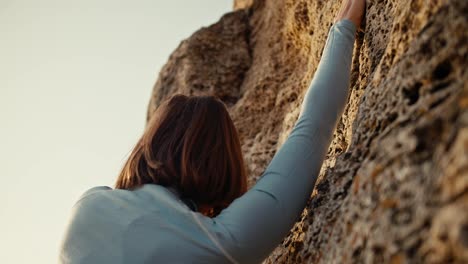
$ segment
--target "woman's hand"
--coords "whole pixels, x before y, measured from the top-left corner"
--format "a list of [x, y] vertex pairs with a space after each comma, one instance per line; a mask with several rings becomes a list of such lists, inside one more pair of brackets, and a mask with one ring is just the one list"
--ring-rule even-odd
[[352, 21], [356, 26], [356, 28], [360, 28], [361, 23], [364, 16], [365, 10], [366, 0], [343, 0], [341, 8], [335, 19], [335, 23], [343, 19], [348, 19]]

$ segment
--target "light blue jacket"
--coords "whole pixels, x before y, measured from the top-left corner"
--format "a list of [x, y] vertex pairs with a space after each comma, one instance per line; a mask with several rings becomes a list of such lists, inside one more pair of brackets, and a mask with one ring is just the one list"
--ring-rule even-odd
[[350, 20], [342, 20], [331, 26], [322, 58], [311, 84], [304, 97], [300, 115], [290, 135], [275, 155], [258, 182], [246, 193], [235, 200], [215, 218], [210, 218], [192, 210], [181, 200], [174, 189], [152, 184], [147, 184], [133, 191], [114, 189], [107, 187], [95, 187], [85, 192], [73, 207], [72, 214], [60, 247], [60, 263], [97, 263], [101, 264], [144, 263], [260, 263], [281, 243], [301, 214], [312, 191], [331, 140], [337, 122], [342, 113], [348, 97], [351, 61], [354, 44], [356, 27]]

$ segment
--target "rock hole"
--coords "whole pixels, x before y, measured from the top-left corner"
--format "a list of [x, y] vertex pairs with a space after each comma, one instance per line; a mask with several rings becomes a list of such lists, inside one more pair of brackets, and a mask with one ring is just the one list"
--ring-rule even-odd
[[287, 99], [288, 102], [292, 102], [296, 101], [297, 97], [297, 94], [295, 93], [291, 93], [289, 97]]
[[447, 43], [445, 39], [440, 39], [438, 43], [441, 45], [439, 45], [440, 47], [441, 48], [445, 47]]
[[203, 84], [199, 83], [195, 83], [192, 85], [194, 90], [196, 90], [203, 91], [208, 90], [209, 87], [208, 87]]
[[329, 188], [330, 190], [328, 181], [325, 180], [321, 182], [316, 186], [317, 191], [321, 193], [328, 193], [329, 190]]
[[310, 22], [309, 17], [307, 4], [304, 2], [300, 2], [296, 8], [295, 13], [295, 19], [297, 23], [305, 28], [306, 28], [309, 26]]
[[337, 192], [339, 193], [335, 193], [333, 197], [334, 200], [342, 200], [346, 195], [346, 193], [344, 192]]
[[353, 260], [354, 259], [358, 258], [361, 254], [363, 248], [360, 246], [359, 246], [353, 251], [352, 256]]
[[385, 251], [384, 247], [383, 247], [379, 245], [374, 245], [372, 248], [372, 250], [374, 254], [375, 259], [373, 259], [377, 262], [382, 263], [384, 262], [384, 260], [383, 256]]
[[465, 224], [460, 227], [459, 238], [460, 244], [462, 245], [466, 248], [468, 248], [468, 224]]
[[277, 144], [277, 140], [273, 139], [269, 139], [268, 142], [269, 144], [273, 146]]
[[448, 238], [448, 235], [445, 231], [439, 234], [438, 235], [438, 239], [443, 242], [447, 242]]
[[323, 196], [317, 196], [316, 198], [311, 201], [311, 208], [317, 208], [324, 204], [325, 202], [325, 197]]
[[420, 49], [422, 54], [427, 55], [432, 54], [432, 47], [430, 42], [425, 42], [427, 43], [422, 44], [421, 49]]
[[294, 241], [292, 245], [295, 249], [295, 251], [299, 251], [303, 249], [304, 247], [303, 241]]
[[221, 95], [223, 96], [219, 96], [219, 99], [224, 102], [227, 106], [231, 106], [235, 104], [236, 104], [239, 99], [238, 97], [229, 95]]
[[421, 239], [417, 239], [416, 242], [409, 247], [406, 251], [409, 257], [411, 258], [415, 257], [417, 252], [421, 246], [422, 245], [422, 241]]
[[394, 122], [397, 118], [398, 116], [398, 114], [394, 112], [390, 113], [387, 119], [389, 122], [390, 123]]
[[444, 128], [443, 123], [440, 119], [436, 119], [433, 124], [426, 126], [417, 128], [414, 133], [415, 138], [417, 139], [417, 143], [415, 149], [415, 153], [421, 153], [426, 151], [431, 152], [439, 141]]
[[406, 33], [408, 28], [407, 27], [406, 25], [403, 25], [401, 30], [402, 30], [403, 33]]
[[419, 99], [420, 87], [421, 89], [422, 84], [421, 82], [417, 82], [413, 87], [407, 88], [403, 88], [402, 93], [403, 91], [403, 95], [407, 100], [408, 98], [408, 105], [412, 105], [416, 103]]
[[380, 132], [381, 130], [381, 121], [378, 121], [377, 127], [376, 127], [375, 131], [376, 131]]
[[405, 191], [402, 191], [401, 195], [402, 199], [407, 200], [409, 200], [413, 198], [414, 196], [414, 194], [408, 190], [403, 190]]
[[346, 152], [344, 155], [344, 159], [349, 159], [351, 156], [352, 155], [351, 152]]
[[447, 60], [445, 60], [437, 65], [432, 74], [433, 79], [438, 80], [444, 79], [450, 74], [452, 70], [452, 66], [450, 62]]
[[396, 225], [406, 225], [412, 222], [412, 209], [409, 207], [405, 207], [407, 208], [395, 209], [391, 215], [391, 222]]

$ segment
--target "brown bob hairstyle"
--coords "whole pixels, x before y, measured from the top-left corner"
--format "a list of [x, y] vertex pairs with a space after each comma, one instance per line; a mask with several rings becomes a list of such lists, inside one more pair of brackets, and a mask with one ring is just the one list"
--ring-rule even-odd
[[191, 199], [198, 205], [213, 208], [215, 216], [235, 199], [239, 197], [247, 191], [246, 173], [240, 143], [236, 129], [223, 102], [217, 96], [187, 96], [180, 94], [175, 94], [167, 99], [156, 109], [148, 123], [142, 136], [137, 143], [123, 167], [114, 188], [131, 190], [146, 184], [156, 184], [169, 187], [175, 187], [182, 197]]

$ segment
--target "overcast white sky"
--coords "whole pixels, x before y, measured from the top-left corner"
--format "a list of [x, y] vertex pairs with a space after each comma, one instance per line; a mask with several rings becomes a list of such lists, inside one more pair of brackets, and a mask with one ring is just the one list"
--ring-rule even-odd
[[57, 263], [59, 243], [72, 205], [83, 191], [95, 185], [112, 185], [128, 153], [143, 131], [147, 106], [153, 85], [159, 71], [178, 44], [202, 26], [207, 26], [217, 21], [223, 14], [232, 10], [233, 0], [17, 0], [0, 0], [0, 174], [2, 187], [0, 193], [0, 263]]

